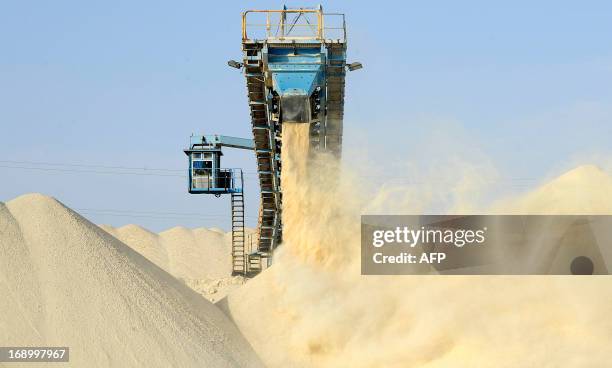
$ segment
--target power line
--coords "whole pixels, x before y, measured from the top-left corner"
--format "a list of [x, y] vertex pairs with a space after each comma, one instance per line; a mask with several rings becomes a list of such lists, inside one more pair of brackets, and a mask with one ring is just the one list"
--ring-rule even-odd
[[[158, 177], [179, 177], [187, 181], [188, 175], [169, 174], [140, 172], [112, 171], [86, 170], [53, 168], [35, 167], [10, 166], [0, 165], [0, 168], [52, 172], [60, 174], [85, 173], [90, 174], [115, 175], [155, 176]], [[382, 175], [378, 176], [374, 175], [356, 175], [354, 177], [380, 181], [383, 180], [388, 183], [394, 181], [404, 181], [404, 184], [413, 185], [428, 185], [434, 182], [439, 183], [451, 183], [456, 182], [456, 179], [449, 179], [443, 180], [435, 179], [431, 181], [414, 181], [411, 177], [403, 176]], [[539, 180], [534, 178], [505, 178], [507, 179], [481, 181], [480, 184], [499, 185], [521, 188], [530, 186], [532, 182]], [[258, 180], [258, 174], [254, 172], [243, 172], [244, 180]]]
[[75, 208], [76, 210], [83, 211], [95, 211], [108, 212], [131, 213], [157, 214], [166, 215], [174, 215], [197, 216], [221, 216], [224, 214], [200, 213], [178, 212], [154, 211], [140, 211], [130, 210], [108, 209], [104, 209], [82, 208]]
[[[128, 166], [108, 165], [96, 165], [76, 163], [43, 162], [37, 161], [27, 161], [5, 160], [0, 160], [0, 164], [4, 163], [5, 164], [28, 165], [33, 166], [43, 166], [76, 167], [100, 169], [123, 170], [153, 171], [178, 172], [184, 172], [188, 170], [187, 168], [182, 169], [170, 168], [164, 168]], [[31, 167], [11, 166], [2, 165], [3, 168], [21, 168], [26, 169]], [[243, 171], [243, 174], [251, 175], [252, 174], [257, 174], [257, 171]], [[69, 169], [61, 169], [65, 171]], [[31, 169], [36, 169], [35, 167]]]
[[[118, 210], [116, 209], [103, 209], [81, 208], [73, 208], [80, 213], [87, 213], [116, 216], [133, 216], [137, 217], [144, 216], [148, 217], [153, 216], [167, 218], [163, 216], [198, 218], [224, 218], [229, 216], [222, 214], [190, 213], [180, 212], [149, 211]], [[256, 218], [256, 216], [244, 215], [248, 218]]]
[[[39, 167], [10, 166], [4, 165], [0, 165], [0, 168], [11, 169], [42, 171], [60, 173], [86, 173], [93, 174], [116, 175], [126, 175], [147, 176], [170, 177], [180, 177], [187, 180], [187, 175], [172, 174], [168, 174], [149, 172], [145, 172], [111, 171], [91, 170], [71, 169], [61, 168]], [[254, 178], [255, 173], [243, 173], [246, 178], [250, 179]]]
[[[55, 168], [34, 167], [12, 166], [0, 165], [0, 168], [34, 170], [58, 172], [65, 173], [85, 173], [125, 175], [157, 176], [168, 177], [178, 177], [187, 178], [187, 175], [167, 174], [158, 173], [138, 172], [112, 171], [86, 170]], [[429, 182], [425, 181], [414, 181], [410, 176], [397, 176], [384, 174], [382, 175], [355, 175], [355, 177], [371, 179], [381, 179], [408, 180], [412, 184], [425, 184]], [[505, 178], [498, 180], [490, 180], [482, 181], [482, 183], [493, 183], [513, 181], [535, 181], [540, 179], [530, 178]], [[256, 172], [243, 171], [243, 175], [247, 177], [252, 177], [259, 174]], [[156, 170], [177, 171], [173, 169], [139, 169], [152, 171]], [[435, 179], [436, 182], [441, 182], [445, 180]], [[448, 182], [456, 181], [453, 179], [447, 179]], [[90, 166], [93, 167], [104, 167], [102, 166]], [[59, 166], [61, 164], [54, 164]]]
[[[0, 160], [0, 164], [4, 163], [9, 165], [0, 165], [0, 168], [26, 170], [61, 173], [84, 173], [93, 174], [116, 175], [154, 176], [163, 177], [180, 177], [187, 180], [187, 175], [175, 174], [171, 174], [174, 172], [188, 172], [188, 168], [183, 169], [167, 168], [157, 168], [130, 166], [114, 165], [96, 165], [76, 163], [45, 162], [35, 161]], [[457, 180], [451, 178], [447, 179], [417, 180], [411, 176], [387, 174], [373, 175], [361, 174], [353, 177], [375, 180], [404, 181], [408, 184], [428, 184], [432, 182], [454, 182]], [[521, 187], [526, 186], [532, 182], [538, 181], [542, 178], [519, 177], [521, 178], [504, 178], [480, 181], [483, 184], [498, 184]], [[258, 171], [242, 171], [245, 179], [249, 180], [258, 179]]]
[[[196, 221], [211, 220], [218, 220], [225, 219], [230, 220], [230, 216], [203, 217], [183, 216], [160, 216], [140, 214], [130, 214], [108, 213], [100, 213], [88, 211], [83, 211], [78, 213], [82, 215], [97, 216], [125, 217], [128, 218], [148, 218], [152, 219], [173, 220], [183, 220], [187, 219]], [[254, 218], [250, 216], [244, 216], [249, 219]]]
[[178, 172], [185, 171], [182, 169], [157, 168], [143, 167], [135, 167], [119, 166], [97, 165], [80, 164], [72, 163], [43, 162], [31, 161], [20, 161], [4, 160], [0, 160], [0, 163], [19, 164], [37, 165], [56, 166], [86, 167], [91, 168], [117, 169], [132, 170], [136, 170], [167, 171], [171, 171]]
[[90, 173], [99, 174], [122, 175], [130, 175], [151, 176], [174, 177], [179, 177], [186, 178], [186, 175], [166, 174], [157, 173], [135, 172], [107, 171], [91, 170], [68, 169], [56, 168], [33, 167], [12, 166], [0, 165], [0, 168], [29, 170], [42, 171], [64, 173]]

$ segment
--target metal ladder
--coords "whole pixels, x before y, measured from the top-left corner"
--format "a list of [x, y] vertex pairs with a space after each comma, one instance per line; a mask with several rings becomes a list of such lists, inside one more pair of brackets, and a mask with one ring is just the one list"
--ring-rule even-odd
[[258, 224], [258, 252], [263, 253], [269, 253], [279, 244], [281, 237], [281, 228], [280, 213], [281, 209], [280, 170], [279, 133], [280, 127], [271, 120], [268, 102], [266, 98], [267, 91], [265, 87], [262, 54], [261, 55], [263, 44], [259, 42], [244, 42], [243, 47], [245, 72], [253, 133], [261, 193], [261, 209]]
[[247, 273], [246, 271], [246, 276], [248, 277], [257, 275], [262, 269], [262, 258], [260, 254], [257, 249], [256, 239], [258, 238], [258, 234], [256, 233], [254, 234], [248, 234], [246, 240], [246, 246], [245, 250]]
[[254, 253], [248, 256], [248, 266], [249, 270], [248, 272], [248, 276], [253, 276], [257, 274], [262, 271], [261, 262], [261, 257], [258, 253]]
[[326, 70], [327, 78], [327, 108], [325, 132], [325, 149], [338, 157], [341, 156], [343, 128], [345, 84], [346, 66], [346, 57], [345, 44], [332, 44], [326, 44], [328, 54]]
[[246, 273], [245, 247], [244, 212], [244, 200], [243, 193], [231, 193], [231, 200], [232, 224], [232, 275], [245, 275]]

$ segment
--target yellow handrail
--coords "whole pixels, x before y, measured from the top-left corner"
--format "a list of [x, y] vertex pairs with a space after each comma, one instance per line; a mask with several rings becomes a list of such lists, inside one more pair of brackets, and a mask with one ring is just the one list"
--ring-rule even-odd
[[[248, 10], [242, 13], [242, 39], [245, 40], [249, 39], [247, 30], [248, 26], [255, 27], [265, 27], [267, 38], [280, 39], [298, 39], [302, 40], [309, 39], [314, 39], [323, 40], [325, 36], [325, 30], [343, 30], [343, 38], [346, 39], [346, 32], [344, 20], [344, 14], [332, 13], [326, 14], [320, 9], [293, 9], [271, 10]], [[302, 13], [316, 14], [317, 20], [317, 24], [316, 28], [306, 20], [307, 24], [291, 24], [290, 32], [295, 27], [311, 27], [316, 35], [310, 36], [290, 36], [285, 33], [286, 21], [286, 13], [297, 14], [304, 14]], [[342, 16], [342, 27], [332, 27], [326, 28], [324, 25], [324, 15], [329, 15]], [[247, 23], [247, 16], [252, 13], [266, 13], [266, 25], [257, 23], [251, 24]], [[277, 25], [280, 31], [280, 36], [270, 36], [271, 27]], [[280, 18], [279, 23], [272, 23], [270, 20], [270, 14], [280, 14]]]

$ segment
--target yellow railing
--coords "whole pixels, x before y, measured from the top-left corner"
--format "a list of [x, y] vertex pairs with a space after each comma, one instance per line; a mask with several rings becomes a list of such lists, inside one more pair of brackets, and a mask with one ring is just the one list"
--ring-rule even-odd
[[[321, 9], [286, 9], [282, 10], [251, 10], [245, 11], [242, 15], [242, 40], [256, 39], [279, 40], [329, 40], [346, 41], [346, 28], [344, 14], [336, 13], [323, 13]], [[337, 23], [332, 26], [326, 26], [325, 21], [332, 18]], [[259, 16], [255, 21], [251, 18]]]

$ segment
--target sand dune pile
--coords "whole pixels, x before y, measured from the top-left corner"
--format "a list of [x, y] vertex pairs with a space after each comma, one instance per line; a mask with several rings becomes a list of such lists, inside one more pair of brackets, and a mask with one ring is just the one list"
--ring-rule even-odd
[[[210, 229], [202, 228], [190, 229], [180, 226], [175, 227], [157, 234], [152, 232], [137, 225], [130, 224], [117, 228], [107, 225], [100, 225], [100, 227], [150, 260], [158, 266], [165, 270], [211, 301], [216, 301], [224, 297], [231, 291], [245, 283], [244, 277], [231, 277], [231, 232], [225, 232], [220, 229]], [[246, 234], [253, 233], [253, 229], [245, 229]]]
[[217, 279], [226, 277], [231, 274], [231, 233], [227, 233], [217, 230], [201, 228], [193, 229], [178, 226], [157, 234], [136, 225], [131, 224], [117, 228], [107, 225], [101, 225], [100, 227], [134, 249], [159, 266], [179, 278], [190, 279]]
[[[359, 276], [359, 215], [364, 208], [384, 213], [385, 205], [397, 206], [378, 202], [375, 209], [368, 198], [353, 190], [355, 181], [340, 179], [336, 186], [323, 182], [334, 175], [327, 161], [314, 167], [305, 167], [307, 127], [284, 124], [283, 131], [284, 245], [278, 250], [272, 267], [218, 304], [230, 315], [267, 365], [273, 367], [603, 367], [612, 360], [612, 320], [608, 317], [612, 302], [612, 277], [571, 277], [409, 276], [391, 277]], [[487, 211], [506, 213], [612, 213], [612, 178], [594, 167], [579, 167], [523, 197], [498, 202]], [[253, 311], [265, 311], [254, 318]]]
[[168, 253], [161, 243], [158, 235], [138, 225], [129, 224], [125, 226], [117, 228], [107, 225], [101, 225], [100, 227], [139, 253], [158, 266], [170, 273], [169, 260]]
[[[260, 366], [258, 358], [233, 324], [212, 304], [139, 254], [55, 200], [41, 195], [27, 195], [0, 205], [0, 221], [3, 225], [0, 240], [0, 346], [70, 346], [71, 367], [247, 367]], [[164, 253], [159, 251], [157, 261], [164, 262]], [[148, 238], [152, 234], [141, 234]]]
[[594, 165], [583, 165], [569, 171], [529, 193], [518, 197], [504, 199], [494, 203], [488, 212], [512, 214], [547, 214], [570, 215], [612, 215], [612, 176]]

